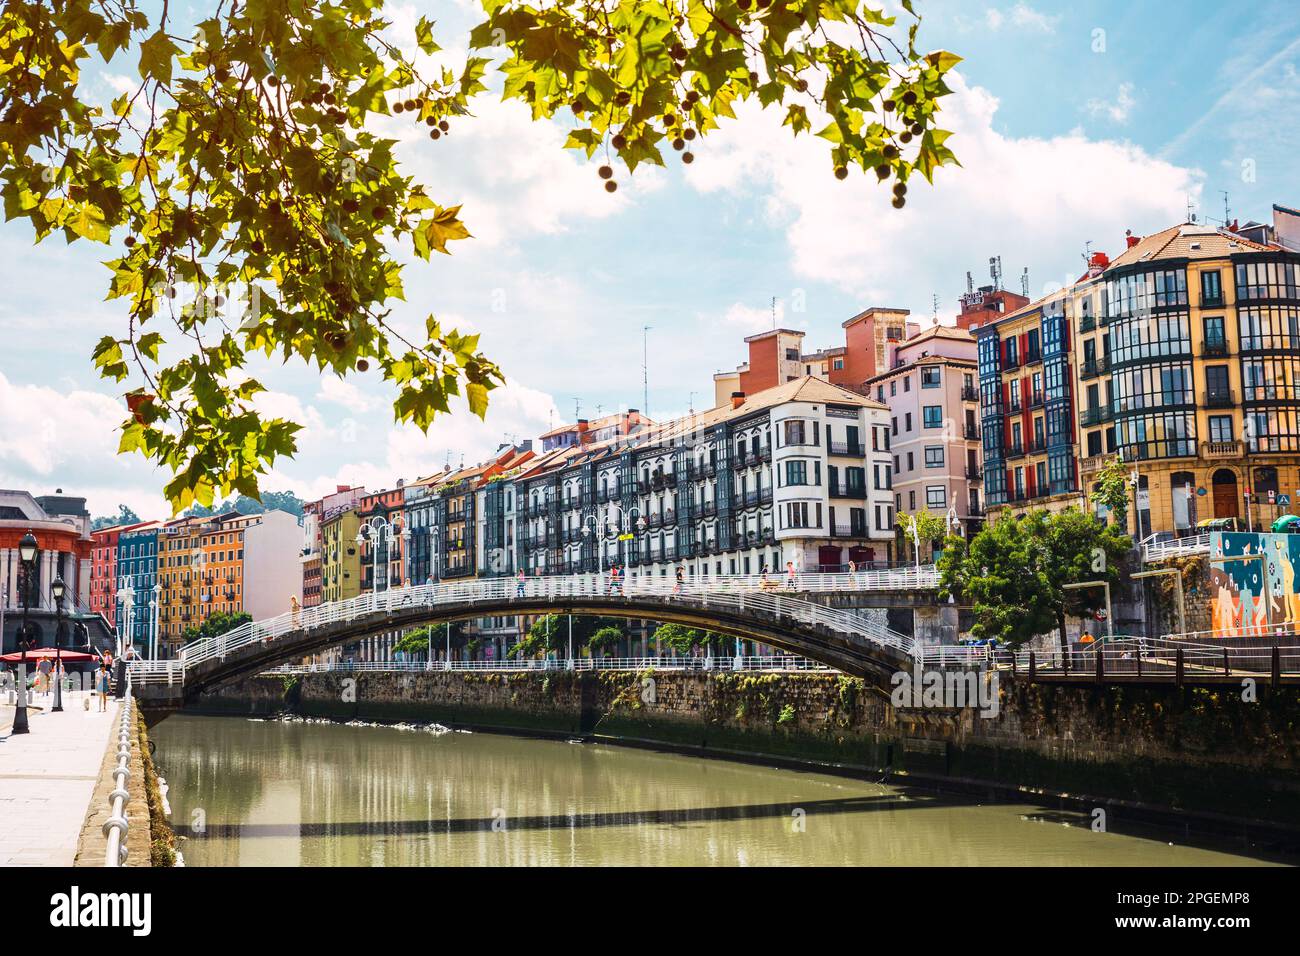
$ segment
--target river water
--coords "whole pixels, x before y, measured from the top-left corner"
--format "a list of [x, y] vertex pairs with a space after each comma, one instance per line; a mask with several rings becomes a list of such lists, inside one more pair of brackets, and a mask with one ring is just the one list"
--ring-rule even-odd
[[1250, 856], [1169, 842], [1166, 833], [1093, 833], [1087, 817], [1028, 805], [982, 804], [841, 777], [627, 748], [485, 734], [177, 715], [151, 729], [159, 770], [167, 779], [173, 822], [181, 833], [192, 828], [181, 845], [188, 866], [451, 865], [1118, 865], [1185, 866], [1259, 863]]

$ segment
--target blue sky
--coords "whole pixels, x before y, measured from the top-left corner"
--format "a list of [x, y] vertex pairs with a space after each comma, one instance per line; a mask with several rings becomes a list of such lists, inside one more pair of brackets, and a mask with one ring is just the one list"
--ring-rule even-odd
[[[484, 96], [475, 115], [437, 145], [395, 120], [402, 162], [445, 204], [460, 202], [475, 240], [453, 245], [455, 255], [409, 266], [397, 314], [416, 324], [428, 313], [482, 333], [482, 347], [504, 367], [510, 385], [495, 392], [486, 424], [458, 412], [425, 435], [392, 426], [388, 392], [373, 373], [340, 383], [293, 364], [258, 372], [272, 391], [265, 407], [307, 423], [297, 458], [278, 467], [265, 486], [316, 495], [342, 481], [382, 487], [435, 470], [443, 461], [478, 460], [503, 437], [528, 438], [581, 406], [584, 415], [641, 405], [642, 326], [649, 325], [649, 412], [659, 418], [709, 403], [712, 372], [743, 360], [743, 336], [769, 326], [773, 296], [782, 324], [807, 329], [809, 347], [839, 344], [841, 321], [870, 304], [901, 306], [928, 322], [938, 295], [940, 321], [951, 321], [968, 270], [982, 284], [992, 255], [1001, 255], [1009, 288], [1027, 267], [1033, 296], [1081, 271], [1085, 243], [1114, 254], [1128, 228], [1141, 235], [1183, 220], [1189, 198], [1200, 215], [1222, 219], [1225, 189], [1234, 218], [1266, 218], [1271, 203], [1300, 204], [1300, 27], [1289, 4], [1131, 3], [916, 3], [925, 16], [919, 46], [950, 49], [966, 58], [944, 114], [962, 168], [940, 170], [934, 189], [914, 184], [905, 210], [894, 210], [871, 176], [835, 181], [820, 141], [790, 137], [777, 118], [752, 111], [696, 147], [697, 163], [618, 176], [622, 188], [611, 198], [581, 155], [562, 150], [563, 125], [533, 124], [518, 107]], [[123, 416], [119, 392], [90, 373], [89, 351], [100, 335], [121, 329], [122, 312], [104, 299], [103, 248], [50, 241], [35, 249], [23, 224], [0, 226], [3, 348], [0, 357], [0, 485], [87, 495], [96, 514], [126, 501], [143, 514], [162, 516], [161, 476], [138, 459], [117, 459], [113, 429]], [[407, 37], [421, 12], [433, 18], [449, 63], [461, 57], [473, 10], [467, 0], [390, 3], [399, 36]], [[118, 59], [88, 81], [106, 100], [135, 64]]]

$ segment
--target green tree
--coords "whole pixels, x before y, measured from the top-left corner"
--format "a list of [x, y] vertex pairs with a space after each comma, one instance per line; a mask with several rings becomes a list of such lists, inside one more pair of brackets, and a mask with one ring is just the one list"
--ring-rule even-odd
[[[914, 558], [916, 557], [916, 540], [913, 536], [913, 528], [923, 545], [930, 545], [944, 538], [947, 531], [947, 523], [945, 518], [927, 510], [923, 510], [910, 514], [904, 513], [897, 516], [896, 523], [905, 541], [911, 545]], [[932, 556], [928, 549], [922, 551], [921, 557], [928, 561]]]
[[535, 658], [557, 649], [559, 637], [559, 618], [551, 613], [535, 620], [520, 641], [509, 650], [508, 656], [515, 658]]
[[407, 654], [428, 654], [430, 650], [433, 629], [429, 626], [420, 626], [404, 633], [392, 647], [392, 652]]
[[625, 639], [626, 635], [622, 628], [612, 625], [606, 625], [593, 633], [587, 643], [591, 656], [604, 656], [618, 647], [619, 643]]
[[211, 615], [199, 624], [185, 629], [182, 635], [182, 643], [219, 636], [252, 621], [252, 616], [248, 612], [240, 611], [238, 612], [219, 612]]
[[96, 530], [121, 525], [138, 523], [141, 519], [133, 510], [124, 504], [119, 504], [118, 514], [93, 518], [91, 526], [92, 530]]
[[693, 628], [671, 622], [658, 625], [653, 636], [681, 656], [690, 656], [696, 648], [702, 647], [708, 649], [724, 639], [723, 635], [710, 630]]
[[[0, 11], [0, 189], [7, 219], [26, 218], [39, 241], [53, 234], [110, 245], [108, 297], [126, 301], [123, 326], [100, 339], [92, 358], [103, 377], [128, 385], [119, 451], [141, 453], [173, 474], [164, 491], [176, 512], [235, 493], [257, 498], [260, 479], [279, 457], [294, 454], [299, 423], [257, 415], [253, 402], [264, 387], [244, 370], [253, 355], [293, 357], [339, 377], [374, 366], [395, 391], [394, 418], [427, 429], [458, 395], [480, 416], [502, 373], [478, 348], [478, 340], [428, 317], [419, 336], [403, 331], [389, 317], [403, 290], [398, 253], [404, 246], [422, 260], [471, 235], [457, 205], [399, 172], [391, 141], [366, 128], [374, 114], [401, 114], [435, 140], [470, 119], [491, 67], [501, 78], [503, 97], [523, 100], [538, 120], [562, 115], [571, 128], [566, 145], [599, 159], [605, 190], [616, 190], [614, 165], [663, 164], [673, 150], [690, 163], [694, 141], [716, 129], [745, 99], [782, 112], [792, 134], [815, 133], [827, 142], [831, 170], [841, 180], [856, 166], [893, 183], [894, 204], [902, 207], [914, 172], [931, 181], [935, 168], [956, 161], [936, 118], [955, 54], [918, 52], [914, 2], [903, 0], [905, 26], [859, 0], [602, 0], [483, 0], [485, 18], [470, 34], [464, 67], [424, 77], [388, 38], [383, 0], [215, 0], [198, 22], [181, 22], [175, 4], [163, 2], [153, 18], [138, 0], [6, 0]], [[127, 59], [140, 79], [103, 109], [82, 85], [92, 56], [120, 74]], [[427, 55], [439, 50], [431, 21], [421, 17], [412, 40]]]
[[995, 638], [1014, 646], [1057, 628], [1064, 649], [1066, 614], [1092, 614], [1105, 605], [1101, 587], [1067, 592], [1064, 584], [1095, 580], [1119, 582], [1121, 565], [1131, 547], [1131, 539], [1119, 529], [1073, 507], [1055, 515], [1039, 509], [1019, 518], [1007, 516], [989, 524], [968, 542], [957, 536], [950, 537], [938, 563], [941, 599], [953, 595], [972, 605], [976, 622], [971, 631], [977, 638]]
[[1107, 507], [1111, 522], [1120, 528], [1125, 528], [1129, 493], [1129, 472], [1118, 455], [1109, 460], [1096, 475], [1097, 486], [1090, 494], [1089, 499], [1093, 505]]

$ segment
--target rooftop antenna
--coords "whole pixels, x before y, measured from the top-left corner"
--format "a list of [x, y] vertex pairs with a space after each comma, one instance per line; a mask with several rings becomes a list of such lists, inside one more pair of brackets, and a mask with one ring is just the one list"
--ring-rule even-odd
[[1000, 256], [989, 257], [990, 274], [995, 291], [1000, 290], [1002, 286], [1002, 265]]
[[694, 409], [693, 405], [695, 392], [690, 390], [689, 395], [689, 412], [693, 414], [694, 413]]
[[1187, 196], [1187, 222], [1193, 225], [1196, 221], [1196, 217], [1192, 195], [1189, 193]]
[[939, 302], [939, 298], [936, 291], [936, 293], [932, 293], [932, 301], [933, 309], [932, 316], [933, 324], [937, 325], [939, 321], [937, 313]]
[[1024, 267], [1021, 278], [1022, 295], [1027, 299], [1029, 296], [1029, 272], [1028, 267]]
[[777, 327], [777, 318], [776, 313], [777, 297], [773, 296], [771, 299], [771, 309], [772, 327], [775, 331]]
[[1221, 193], [1224, 199], [1224, 225], [1225, 229], [1231, 221], [1229, 202], [1229, 195], [1226, 190], [1222, 190]]
[[643, 406], [641, 412], [648, 417], [648, 332], [652, 327], [645, 325], [643, 328]]
[[966, 274], [967, 293], [972, 294], [974, 290], [972, 273], [968, 270]]
[[574, 396], [575, 408], [575, 422], [581, 419], [581, 405], [580, 398]]
[[601, 417], [603, 409], [603, 405], [601, 403], [597, 403], [596, 407], [597, 419]]

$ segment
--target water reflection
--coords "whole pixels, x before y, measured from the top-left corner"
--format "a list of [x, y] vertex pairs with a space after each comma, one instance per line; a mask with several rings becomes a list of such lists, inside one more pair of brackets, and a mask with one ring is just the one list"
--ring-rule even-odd
[[983, 806], [851, 779], [616, 747], [461, 733], [442, 735], [387, 729], [184, 716], [170, 717], [153, 730], [159, 764], [168, 781], [173, 815], [189, 865], [815, 865], [1188, 865], [1258, 862], [1228, 853], [1128, 835], [1092, 833], [1085, 817], [1025, 806]]

